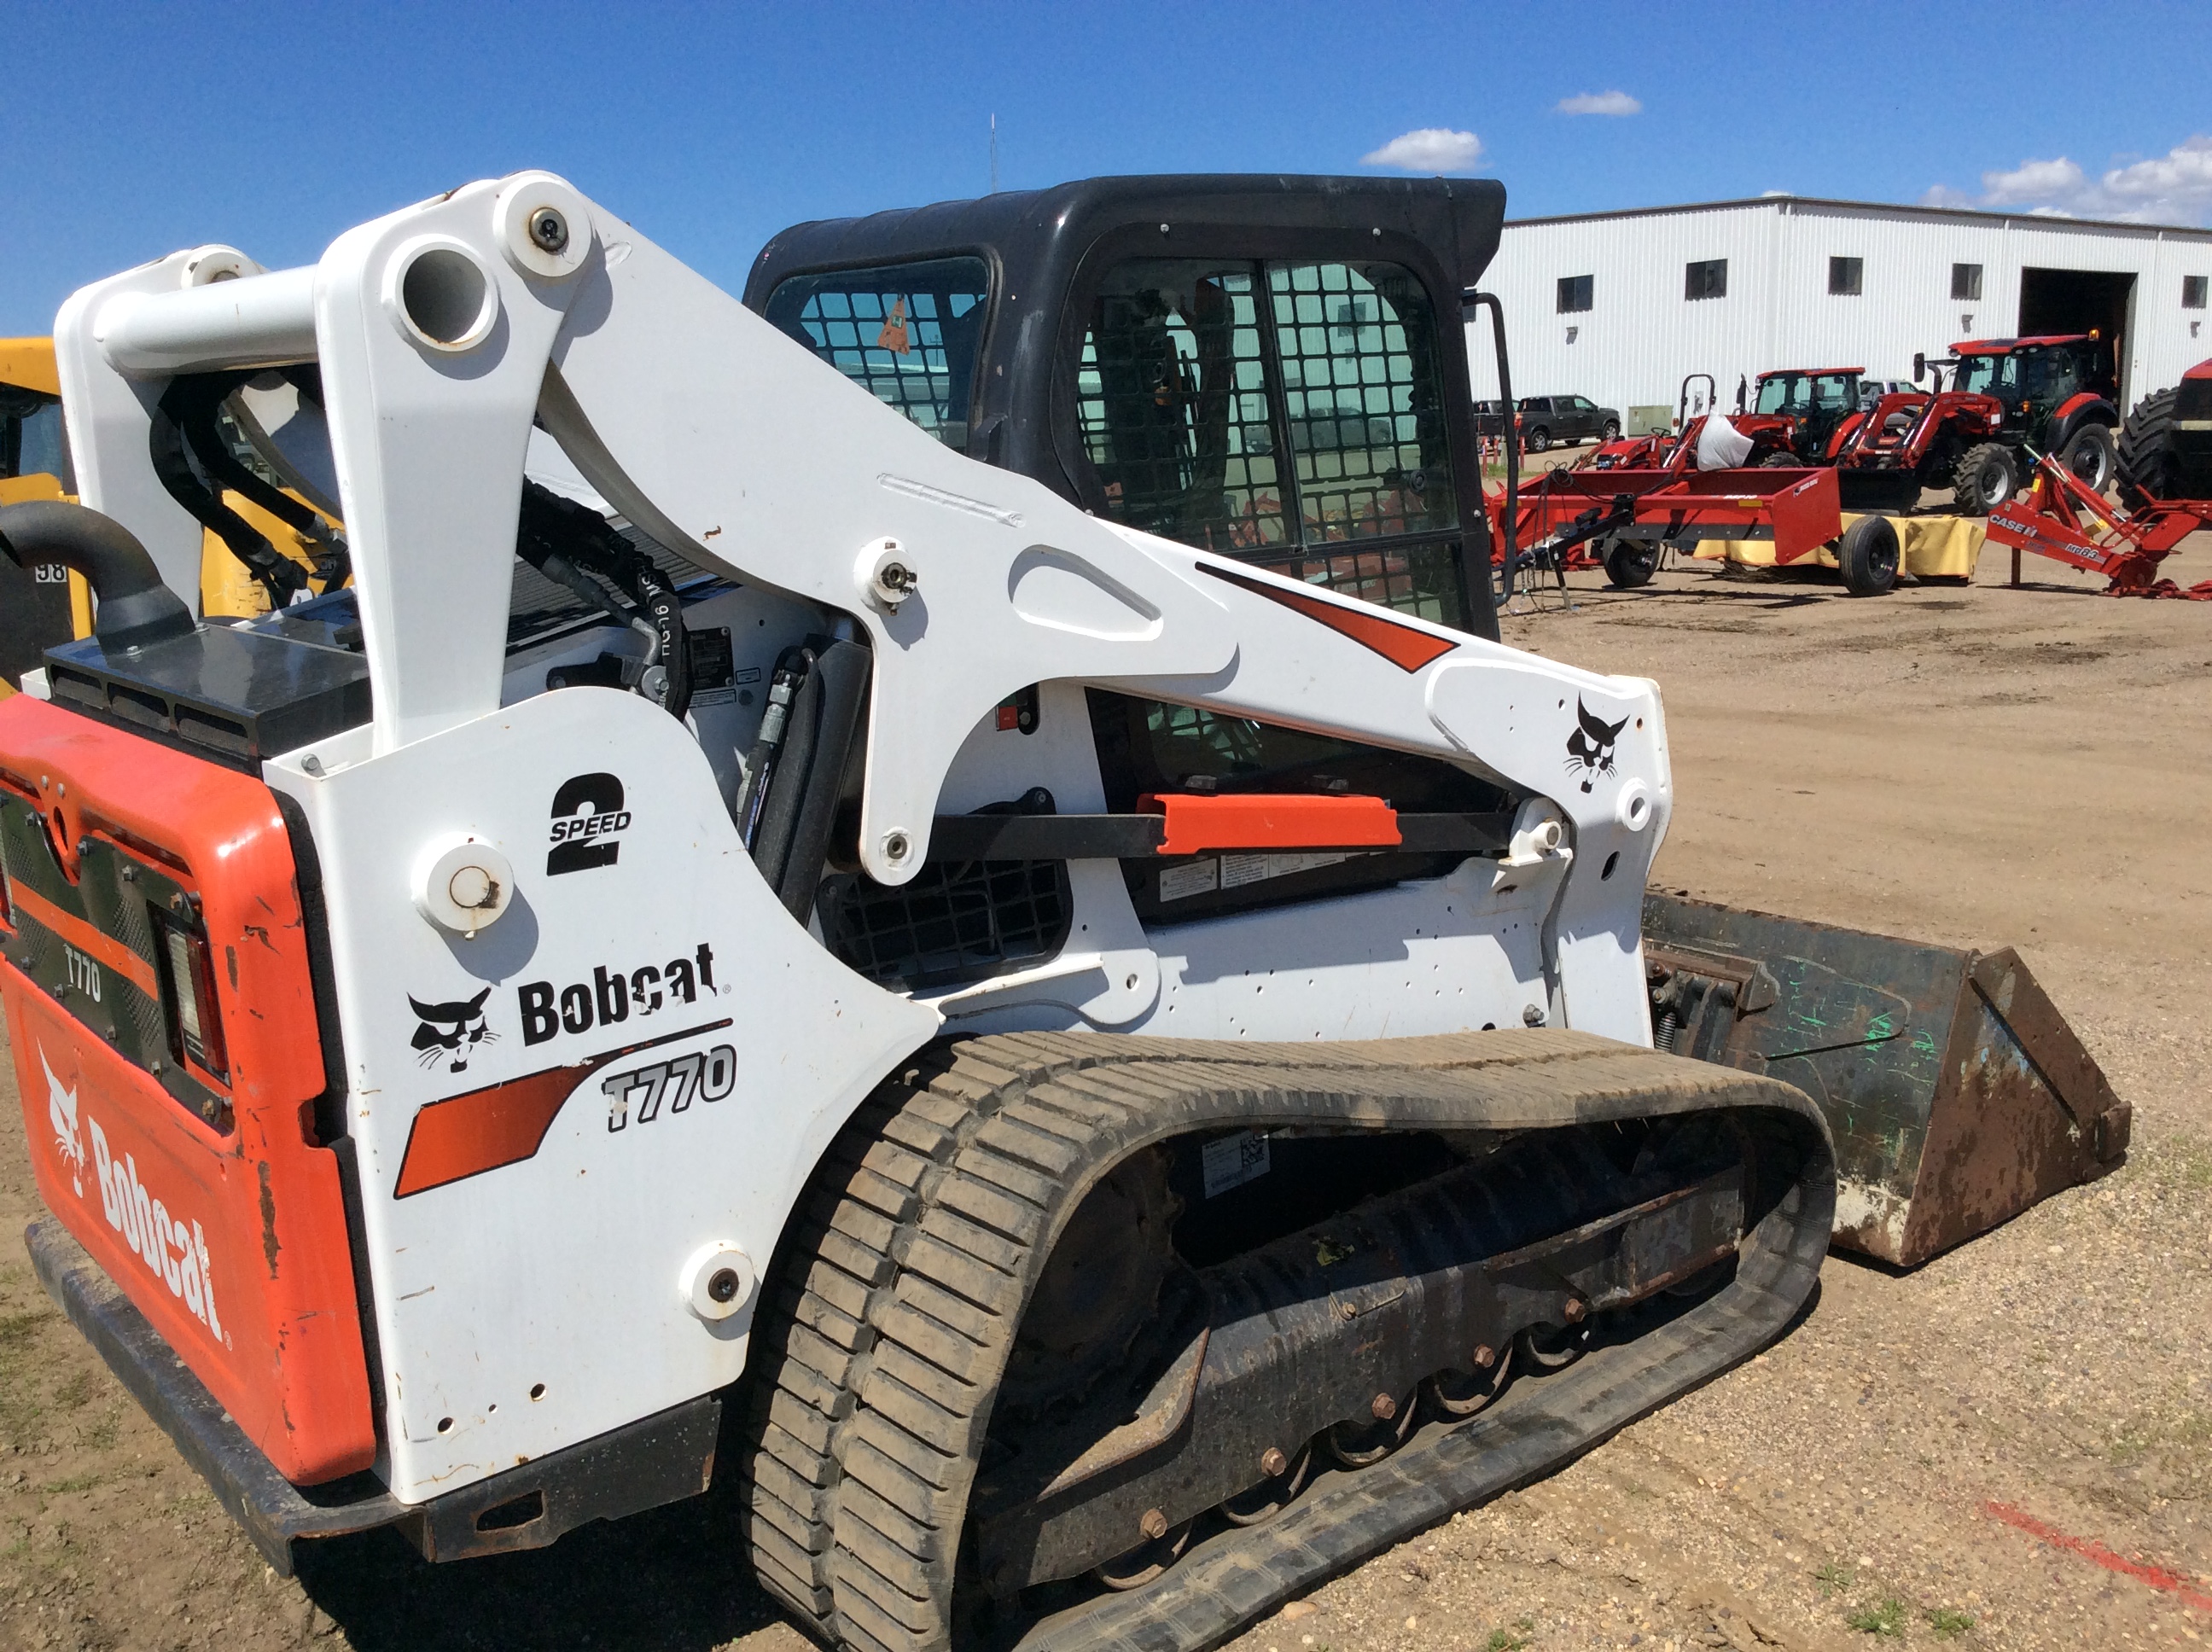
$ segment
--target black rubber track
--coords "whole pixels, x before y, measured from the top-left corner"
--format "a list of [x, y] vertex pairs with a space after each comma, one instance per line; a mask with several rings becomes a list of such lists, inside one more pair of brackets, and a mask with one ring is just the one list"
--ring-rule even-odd
[[1025, 1652], [1104, 1646], [1182, 1652], [1212, 1645], [1291, 1595], [1487, 1494], [1545, 1473], [1770, 1341], [1808, 1297], [1826, 1247], [1835, 1191], [1826, 1125], [1802, 1094], [1775, 1081], [1571, 1032], [1538, 1029], [1331, 1045], [1244, 1045], [1073, 1034], [1001, 1036], [937, 1046], [864, 1104], [830, 1150], [777, 1258], [753, 1339], [739, 1495], [745, 1534], [759, 1580], [825, 1640], [886, 1652], [950, 1646], [960, 1531], [994, 1394], [1020, 1314], [1061, 1225], [1111, 1167], [1150, 1142], [1224, 1125], [1358, 1124], [1379, 1129], [1533, 1129], [1735, 1108], [1785, 1171], [1726, 1289], [1650, 1334], [1598, 1352], [1462, 1424], [1432, 1426], [1388, 1462], [1322, 1480], [1273, 1524], [1212, 1537], [1154, 1583], [1008, 1629]]

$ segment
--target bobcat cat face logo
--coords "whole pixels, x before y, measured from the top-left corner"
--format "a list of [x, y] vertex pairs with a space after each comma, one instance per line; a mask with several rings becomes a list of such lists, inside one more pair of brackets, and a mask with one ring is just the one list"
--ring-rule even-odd
[[491, 989], [488, 986], [470, 999], [427, 1004], [410, 995], [409, 1003], [420, 1021], [410, 1042], [422, 1065], [432, 1068], [443, 1060], [449, 1072], [465, 1072], [470, 1053], [481, 1042], [497, 1040], [498, 1035], [489, 1029], [482, 1011]]
[[1609, 723], [1591, 713], [1578, 696], [1577, 701], [1578, 727], [1569, 735], [1566, 744], [1568, 773], [1582, 774], [1579, 789], [1585, 793], [1590, 793], [1595, 775], [1614, 772], [1613, 747], [1628, 719]]
[[40, 1055], [49, 1091], [49, 1121], [56, 1137], [58, 1155], [70, 1169], [76, 1193], [82, 1197], [82, 1174], [84, 1164], [84, 1152], [79, 1133], [79, 1110], [76, 1090], [64, 1088], [40, 1047]]

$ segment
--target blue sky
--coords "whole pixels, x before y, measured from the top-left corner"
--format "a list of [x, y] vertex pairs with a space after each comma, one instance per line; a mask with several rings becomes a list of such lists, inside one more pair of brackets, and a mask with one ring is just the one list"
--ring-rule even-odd
[[[2212, 33], [2201, 7], [1891, 4], [1360, 5], [1197, 3], [626, 6], [336, 5], [57, 6], [10, 0], [0, 101], [7, 229], [0, 266], [0, 334], [42, 333], [72, 287], [186, 245], [228, 240], [271, 266], [311, 261], [341, 229], [473, 178], [549, 167], [732, 291], [763, 240], [786, 223], [984, 192], [989, 185], [988, 118], [999, 117], [1001, 187], [1024, 188], [1099, 173], [1158, 171], [1356, 172], [1374, 154], [1503, 178], [1515, 216], [1787, 191], [1887, 201], [1947, 200], [2197, 223], [2212, 218]], [[1562, 113], [1574, 97], [1636, 113]]]

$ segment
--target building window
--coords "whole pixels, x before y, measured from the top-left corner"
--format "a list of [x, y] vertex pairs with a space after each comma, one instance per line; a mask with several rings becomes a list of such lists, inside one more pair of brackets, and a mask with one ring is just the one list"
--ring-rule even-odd
[[1831, 256], [1828, 262], [1828, 291], [1831, 295], [1861, 295], [1863, 291], [1863, 259], [1859, 258]]
[[1589, 275], [1559, 278], [1557, 285], [1557, 310], [1559, 313], [1583, 313], [1591, 310], [1593, 303], [1594, 276]]
[[1687, 263], [1686, 269], [1685, 298], [1691, 301], [1724, 297], [1727, 292], [1727, 260], [1723, 258]]
[[2208, 277], [2204, 276], [2185, 276], [2183, 279], [2182, 307], [2192, 309], [2203, 309], [2207, 307], [2208, 292]]
[[1977, 264], [1954, 263], [1952, 267], [1951, 297], [1954, 301], [1978, 301], [1982, 295], [1983, 266]]

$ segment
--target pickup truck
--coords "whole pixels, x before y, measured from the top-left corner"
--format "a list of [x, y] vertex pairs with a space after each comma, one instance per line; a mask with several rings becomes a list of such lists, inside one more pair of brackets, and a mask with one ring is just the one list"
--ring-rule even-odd
[[1518, 402], [1518, 421], [1525, 451], [1542, 452], [1556, 442], [1612, 441], [1621, 434], [1622, 419], [1619, 410], [1601, 407], [1580, 395], [1529, 397]]

